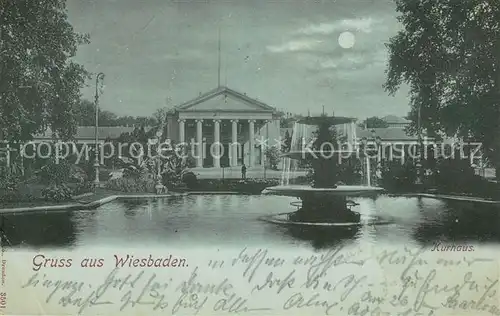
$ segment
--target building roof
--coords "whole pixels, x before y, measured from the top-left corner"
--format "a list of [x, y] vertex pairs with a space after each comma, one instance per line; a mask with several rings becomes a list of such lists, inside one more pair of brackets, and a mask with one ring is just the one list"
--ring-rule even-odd
[[384, 120], [386, 123], [391, 124], [408, 124], [412, 121], [410, 121], [404, 118], [392, 115], [388, 115], [380, 119]]
[[[365, 129], [357, 126], [356, 132], [356, 136], [359, 140], [364, 137], [371, 139], [378, 136], [384, 141], [413, 141], [417, 140], [417, 136], [413, 135], [408, 135], [403, 127], [385, 128], [381, 128]], [[315, 129], [313, 128], [304, 131], [303, 137], [308, 138], [312, 136]], [[294, 128], [280, 128], [281, 134], [283, 138], [287, 131], [292, 134]], [[338, 126], [338, 131], [342, 133], [342, 128]], [[374, 133], [371, 132], [374, 131]]]
[[358, 127], [356, 133], [357, 138], [365, 137], [370, 139], [375, 136], [375, 137], [379, 137], [384, 141], [409, 141], [416, 140], [417, 136], [412, 135], [408, 135], [405, 130], [405, 128], [382, 128], [364, 129]]
[[[253, 98], [248, 97], [247, 95], [236, 91], [225, 86], [221, 86], [201, 95], [194, 99], [184, 103], [176, 107], [177, 111], [194, 111], [199, 110], [194, 107], [197, 105], [218, 97], [225, 98], [229, 97], [236, 100], [244, 103], [252, 107], [246, 108], [254, 111], [267, 112], [276, 112], [275, 108], [268, 105]], [[224, 108], [220, 108], [208, 109], [211, 110], [246, 110], [241, 108], [236, 108], [226, 107]]]
[[[132, 133], [136, 127], [99, 127], [98, 130], [99, 139], [105, 139], [107, 138], [114, 139], [118, 138], [121, 134], [126, 133]], [[81, 126], [77, 127], [77, 131], [73, 138], [79, 140], [93, 140], [95, 137], [95, 127], [89, 126]], [[52, 139], [52, 132], [49, 127], [45, 133], [34, 136], [35, 139]], [[146, 128], [146, 132], [147, 130], [150, 128]]]

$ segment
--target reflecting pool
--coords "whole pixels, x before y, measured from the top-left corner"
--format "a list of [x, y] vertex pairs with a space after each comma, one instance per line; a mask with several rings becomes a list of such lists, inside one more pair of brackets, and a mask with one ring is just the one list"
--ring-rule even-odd
[[91, 211], [49, 212], [3, 215], [3, 227], [11, 247], [27, 249], [61, 249], [88, 248], [96, 246], [115, 247], [150, 247], [161, 246], [183, 247], [216, 246], [222, 248], [226, 246], [327, 248], [335, 246], [340, 242], [352, 245], [431, 245], [435, 242], [465, 242], [476, 245], [497, 244], [500, 240], [500, 221], [499, 208], [484, 205], [447, 202], [435, 199], [381, 196], [375, 199], [365, 198], [354, 199], [359, 204], [356, 208], [365, 220], [375, 217], [391, 222], [384, 225], [364, 225], [358, 228], [344, 229], [330, 228], [326, 229], [278, 226], [258, 220], [261, 216], [292, 211], [296, 208], [290, 205], [296, 198], [269, 196], [222, 195], [191, 195], [187, 196], [157, 199], [118, 200]]

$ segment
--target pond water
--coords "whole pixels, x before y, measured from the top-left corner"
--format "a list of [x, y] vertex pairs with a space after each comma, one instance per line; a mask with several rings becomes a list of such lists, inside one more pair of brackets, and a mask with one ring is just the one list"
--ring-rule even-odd
[[435, 242], [459, 242], [479, 245], [496, 245], [500, 240], [500, 217], [498, 208], [475, 204], [446, 202], [435, 199], [380, 196], [376, 199], [364, 198], [355, 199], [360, 205], [356, 207], [365, 221], [376, 216], [391, 223], [384, 225], [365, 225], [358, 228], [346, 229], [286, 228], [258, 220], [261, 216], [292, 211], [296, 208], [290, 205], [296, 198], [269, 196], [215, 195], [190, 195], [181, 197], [143, 200], [121, 200], [110, 203], [91, 211], [49, 212], [3, 215], [3, 227], [11, 247], [25, 249], [66, 249], [91, 248], [96, 246], [113, 247], [158, 247], [194, 247], [215, 246], [219, 248], [230, 247], [277, 247], [282, 248], [301, 247], [312, 249], [333, 247], [341, 242], [353, 245], [401, 245], [431, 245]]

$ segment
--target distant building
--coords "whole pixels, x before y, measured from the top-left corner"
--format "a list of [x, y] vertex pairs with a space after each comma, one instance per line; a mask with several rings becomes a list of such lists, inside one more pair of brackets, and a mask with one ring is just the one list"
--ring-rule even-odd
[[[275, 108], [255, 99], [227, 87], [219, 87], [176, 107], [174, 113], [169, 114], [167, 118], [167, 133], [169, 138], [175, 141], [187, 143], [197, 158], [197, 168], [209, 168], [236, 167], [244, 164], [248, 167], [263, 167], [265, 163], [265, 147], [274, 145], [279, 141], [280, 131], [280, 118]], [[219, 146], [211, 146], [218, 143], [222, 144]], [[230, 146], [234, 142], [237, 146]]]
[[410, 125], [411, 121], [404, 118], [392, 115], [389, 115], [382, 118], [381, 119], [387, 123], [389, 128], [404, 128]]
[[[381, 119], [387, 122], [388, 127], [384, 128], [368, 128], [356, 126], [353, 132], [348, 126], [337, 126], [337, 135], [342, 135], [347, 136], [347, 141], [355, 144], [359, 147], [365, 138], [368, 146], [373, 146], [378, 140], [383, 147], [384, 152], [383, 157], [387, 159], [394, 159], [395, 155], [392, 153], [401, 152], [406, 152], [407, 154], [398, 155], [397, 159], [403, 162], [409, 157], [408, 151], [410, 147], [415, 145], [419, 142], [417, 135], [411, 135], [407, 133], [406, 128], [410, 125], [410, 121], [393, 115], [389, 115]], [[283, 137], [287, 131], [291, 136], [294, 132], [303, 135], [298, 138], [303, 137], [307, 139], [312, 139], [315, 128], [299, 127], [301, 128], [284, 128], [280, 130]], [[424, 145], [431, 147], [435, 144], [435, 140], [422, 135]], [[292, 150], [299, 150], [300, 145], [296, 142], [297, 146], [293, 146]]]
[[[130, 127], [118, 126], [116, 127], [98, 127], [98, 139], [101, 143], [109, 139], [113, 140], [117, 139], [120, 135], [127, 133], [132, 133], [136, 128], [132, 126]], [[78, 126], [74, 138], [74, 142], [78, 144], [95, 144], [95, 126]], [[48, 128], [45, 133], [40, 134], [34, 136], [33, 142], [47, 142], [52, 140], [52, 131]], [[148, 129], [146, 127], [146, 132]]]

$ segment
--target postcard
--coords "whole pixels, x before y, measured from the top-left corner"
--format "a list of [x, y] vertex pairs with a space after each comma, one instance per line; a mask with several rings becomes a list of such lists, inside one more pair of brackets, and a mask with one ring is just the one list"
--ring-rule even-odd
[[491, 1], [317, 0], [272, 1], [88, 0], [7, 1], [0, 3], [0, 315], [314, 315], [385, 316], [500, 315], [500, 102], [500, 4]]

